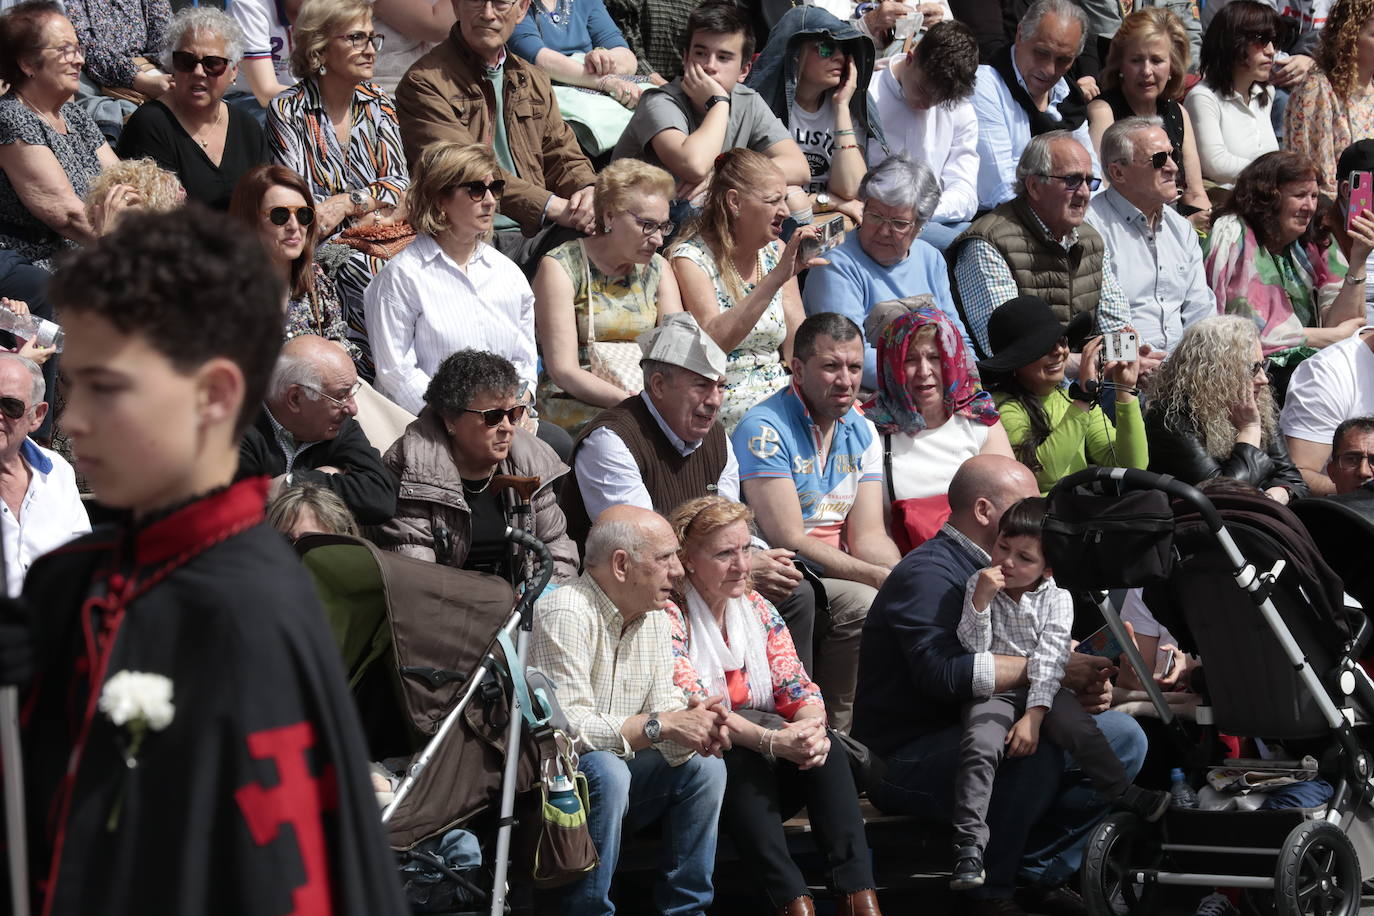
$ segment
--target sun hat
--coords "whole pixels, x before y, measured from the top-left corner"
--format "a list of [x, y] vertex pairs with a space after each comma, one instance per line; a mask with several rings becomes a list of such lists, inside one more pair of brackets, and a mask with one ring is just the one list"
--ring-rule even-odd
[[987, 322], [987, 337], [993, 356], [978, 363], [979, 372], [983, 374], [1012, 372], [1045, 356], [1056, 343], [1066, 335], [1065, 326], [1057, 318], [1048, 303], [1036, 296], [1024, 295], [1010, 300], [994, 310]]

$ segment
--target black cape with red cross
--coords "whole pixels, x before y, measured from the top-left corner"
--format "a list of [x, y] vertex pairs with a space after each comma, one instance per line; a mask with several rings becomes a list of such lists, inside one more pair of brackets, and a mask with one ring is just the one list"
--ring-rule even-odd
[[[87, 914], [400, 914], [406, 911], [369, 782], [364, 743], [330, 632], [307, 577], [283, 537], [261, 523], [265, 478], [241, 481], [138, 530], [100, 530], [37, 562], [26, 577], [24, 595], [32, 613], [39, 672], [25, 697], [23, 739], [35, 913]], [[124, 670], [162, 674], [173, 681], [174, 718], [164, 731], [147, 734], [131, 769], [122, 750], [127, 735], [94, 706], [92, 696], [111, 675]]]

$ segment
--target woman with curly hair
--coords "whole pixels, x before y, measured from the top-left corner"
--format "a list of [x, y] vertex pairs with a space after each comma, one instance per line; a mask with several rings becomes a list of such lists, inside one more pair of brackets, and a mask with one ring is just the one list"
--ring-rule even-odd
[[118, 161], [105, 168], [93, 181], [85, 197], [86, 215], [96, 235], [103, 236], [113, 231], [124, 213], [137, 210], [158, 213], [168, 212], [183, 205], [187, 195], [176, 174], [163, 169], [151, 157]]
[[[1317, 210], [1317, 169], [1305, 156], [1289, 151], [1278, 151], [1262, 156], [1241, 172], [1232, 195], [1219, 210], [1206, 244], [1205, 271], [1222, 312], [1244, 316], [1261, 328], [1260, 337], [1265, 356], [1287, 372], [1317, 349], [1346, 338], [1362, 325], [1365, 314], [1363, 271], [1342, 281], [1339, 252], [1333, 246], [1326, 251], [1305, 247], [1301, 241]], [[1352, 262], [1363, 265], [1370, 252], [1365, 243], [1355, 239], [1351, 252]]]
[[1261, 489], [1281, 504], [1308, 495], [1308, 487], [1290, 457], [1278, 424], [1278, 414], [1255, 324], [1239, 316], [1222, 315], [1206, 318], [1191, 326], [1157, 371], [1151, 389], [1151, 400], [1145, 421], [1150, 456], [1149, 471], [1171, 475], [1193, 485], [1218, 476], [1237, 479]]
[[1307, 156], [1316, 164], [1320, 192], [1334, 198], [1338, 192], [1335, 171], [1337, 156], [1353, 142], [1374, 135], [1374, 19], [1374, 0], [1339, 0], [1332, 6], [1317, 55], [1318, 66], [1294, 91], [1287, 108], [1285, 122], [1286, 146]]
[[1203, 213], [1202, 220], [1209, 219], [1211, 206], [1202, 184], [1202, 173], [1190, 118], [1179, 101], [1189, 63], [1189, 38], [1182, 22], [1172, 11], [1153, 6], [1128, 15], [1113, 39], [1101, 76], [1102, 94], [1088, 104], [1088, 117], [1091, 137], [1100, 157], [1102, 137], [1108, 127], [1117, 120], [1134, 116], [1159, 116], [1172, 147], [1172, 157], [1178, 168], [1181, 203]]

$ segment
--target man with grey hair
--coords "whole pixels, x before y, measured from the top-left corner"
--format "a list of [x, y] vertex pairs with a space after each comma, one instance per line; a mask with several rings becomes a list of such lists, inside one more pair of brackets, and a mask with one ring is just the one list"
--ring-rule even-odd
[[1111, 187], [1091, 201], [1086, 220], [1102, 237], [1112, 257], [1113, 270], [1130, 305], [1132, 325], [1148, 348], [1142, 347], [1142, 376], [1153, 370], [1193, 322], [1217, 312], [1217, 302], [1205, 275], [1202, 252], [1194, 226], [1170, 206], [1177, 199], [1179, 166], [1172, 157], [1172, 147], [1159, 116], [1122, 118], [1111, 125], [1102, 138], [1101, 155]]
[[599, 867], [571, 886], [562, 906], [565, 914], [600, 914], [615, 911], [608, 894], [618, 860], [622, 833], [663, 821], [665, 871], [653, 897], [658, 912], [703, 913], [711, 904], [718, 817], [727, 774], [720, 753], [730, 747], [722, 696], [688, 703], [674, 683], [670, 625], [664, 610], [683, 571], [678, 555], [679, 542], [667, 520], [649, 509], [616, 505], [601, 514], [586, 538], [585, 573], [536, 602], [529, 661], [550, 676], [559, 688], [559, 700], [572, 732], [586, 747], [578, 763], [589, 787], [588, 828], [600, 859]]
[[0, 534], [3, 538], [6, 579], [9, 597], [18, 596], [30, 565], [40, 556], [91, 530], [71, 466], [57, 453], [36, 444], [28, 436], [40, 427], [49, 406], [44, 400], [45, 385], [40, 368], [30, 360], [13, 353], [0, 351], [0, 498]]
[[[918, 237], [940, 203], [940, 183], [927, 164], [904, 153], [895, 153], [867, 172], [859, 187], [859, 199], [864, 205], [864, 221], [843, 243], [825, 254], [829, 264], [811, 269], [802, 296], [807, 316], [827, 312], [842, 314], [862, 329], [868, 312], [879, 302], [928, 293], [961, 331], [967, 344], [969, 338], [953, 302], [946, 263], [939, 251]], [[870, 391], [878, 388], [874, 342], [865, 341], [862, 387]]]
[[342, 499], [362, 525], [376, 525], [391, 519], [396, 509], [396, 481], [384, 467], [380, 454], [369, 442], [355, 418], [357, 405], [353, 398], [360, 386], [352, 360], [338, 343], [313, 335], [303, 335], [286, 341], [274, 371], [263, 410], [255, 424], [246, 431], [240, 447], [239, 478], [264, 474], [273, 478], [273, 493], [282, 486], [308, 481], [330, 489]]
[[1036, 295], [1051, 305], [1058, 320], [1066, 324], [1076, 315], [1093, 311], [1097, 332], [1121, 330], [1130, 320], [1130, 308], [1112, 270], [1112, 255], [1095, 229], [1084, 223], [1091, 194], [1101, 181], [1094, 173], [1088, 148], [1071, 132], [1059, 130], [1040, 134], [1029, 141], [1016, 167], [1016, 196], [981, 217], [952, 244], [947, 254], [953, 267], [954, 297], [979, 357], [991, 357], [987, 334], [987, 321], [995, 308], [1020, 295]]
[[[1087, 100], [1079, 86], [1065, 77], [1083, 49], [1087, 36], [1087, 19], [1082, 9], [1071, 0], [1037, 0], [1018, 25], [1014, 44], [995, 53], [989, 63], [979, 67], [974, 90], [974, 107], [977, 115], [979, 160], [978, 193], [980, 208], [987, 211], [1013, 198], [1018, 191], [1014, 168], [1032, 138], [1053, 130], [1070, 131], [1091, 154], [1092, 149], [1087, 120]], [[1090, 160], [1093, 173], [1097, 171], [1095, 158]]]

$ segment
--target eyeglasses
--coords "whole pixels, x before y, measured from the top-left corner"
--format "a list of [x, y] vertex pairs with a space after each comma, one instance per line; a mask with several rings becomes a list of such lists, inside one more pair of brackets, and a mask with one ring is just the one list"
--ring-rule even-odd
[[374, 32], [356, 31], [333, 37], [348, 42], [353, 50], [361, 51], [370, 43], [375, 52], [379, 52], [384, 44], [385, 35]]
[[461, 182], [453, 187], [457, 189], [462, 189], [466, 191], [472, 201], [479, 202], [483, 200], [489, 190], [493, 198], [499, 201], [502, 197], [506, 186], [505, 180], [497, 179], [489, 183], [478, 181]]
[[485, 7], [489, 2], [494, 12], [498, 15], [505, 15], [515, 4], [515, 0], [462, 0], [466, 5], [478, 9]]
[[1101, 179], [1095, 176], [1085, 174], [1063, 175], [1057, 175], [1041, 174], [1042, 179], [1053, 179], [1062, 182], [1066, 191], [1074, 192], [1086, 182], [1090, 191], [1095, 191], [1100, 187]]
[[316, 387], [307, 385], [302, 385], [302, 387], [317, 394], [337, 407], [341, 409], [346, 409], [357, 393], [361, 388], [363, 383], [357, 380], [344, 395], [342, 398], [337, 398], [330, 395]]
[[816, 52], [818, 57], [822, 59], [828, 59], [834, 56], [843, 56], [845, 53], [843, 47], [834, 42], [828, 41], [819, 41], [816, 45]]
[[[1369, 453], [1354, 451], [1340, 454], [1335, 460], [1337, 465], [1342, 469], [1348, 471], [1358, 470], [1366, 461], [1374, 470], [1374, 453]], [[0, 399], [0, 407], [3, 406], [4, 399]]]
[[470, 408], [464, 408], [464, 412], [479, 414], [487, 427], [493, 428], [499, 425], [503, 419], [509, 420], [512, 425], [518, 424], [523, 418], [527, 409], [526, 405], [520, 404], [508, 409], [492, 408], [482, 410]]
[[231, 62], [228, 58], [210, 55], [197, 58], [193, 53], [182, 51], [174, 51], [171, 56], [173, 69], [178, 72], [189, 73], [193, 72], [198, 65], [202, 67], [207, 77], [217, 77], [223, 74], [229, 66]]
[[42, 50], [53, 50], [57, 52], [60, 60], [69, 61], [83, 58], [84, 54], [84, 50], [82, 44], [78, 42], [76, 43], [67, 43], [57, 46], [47, 46], [39, 49]]
[[639, 225], [644, 236], [649, 237], [658, 232], [665, 238], [672, 235], [676, 227], [675, 223], [671, 221], [660, 222], [631, 213], [627, 214]]
[[912, 220], [895, 219], [884, 217], [865, 209], [863, 213], [864, 222], [871, 221], [879, 226], [888, 225], [896, 234], [904, 234], [912, 230], [918, 223]]
[[1276, 39], [1276, 33], [1273, 31], [1254, 31], [1242, 33], [1247, 43], [1261, 48], [1274, 43]]
[[1252, 377], [1256, 375], [1263, 374], [1267, 379], [1269, 375], [1266, 361], [1251, 363], [1250, 372]]
[[284, 226], [290, 218], [294, 215], [299, 226], [303, 228], [312, 225], [316, 213], [313, 208], [305, 205], [299, 206], [278, 206], [263, 211], [263, 215], [273, 224], [277, 226]]
[[1156, 170], [1162, 169], [1166, 164], [1171, 161], [1172, 153], [1169, 151], [1159, 151], [1149, 156], [1147, 162]]
[[13, 397], [0, 397], [0, 413], [9, 419], [14, 420], [18, 420], [26, 414], [29, 408], [21, 399]]

